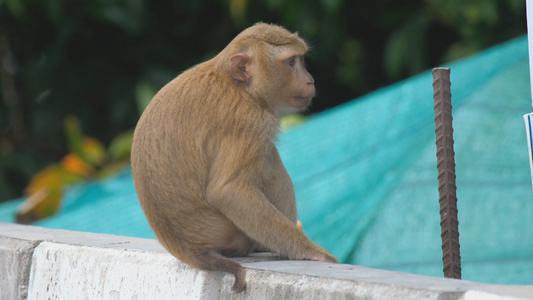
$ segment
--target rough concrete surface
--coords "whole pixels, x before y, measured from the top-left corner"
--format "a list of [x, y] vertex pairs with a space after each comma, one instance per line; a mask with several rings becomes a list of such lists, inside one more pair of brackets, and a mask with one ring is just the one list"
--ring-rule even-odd
[[195, 270], [171, 256], [154, 240], [141, 239], [129, 237], [47, 229], [36, 227], [0, 223], [0, 299], [427, 299], [498, 300], [533, 299], [533, 286], [511, 286], [493, 285], [380, 270], [351, 265], [321, 263], [308, 261], [285, 261], [270, 253], [260, 253], [244, 258], [236, 258], [247, 270], [247, 290], [237, 295], [230, 290], [234, 279], [232, 275], [220, 272], [207, 272]]
[[38, 243], [33, 241], [21, 240], [0, 236], [0, 299], [26, 299], [31, 261], [33, 250], [37, 245]]
[[44, 242], [39, 245], [34, 253], [29, 284], [28, 299], [53, 299], [59, 293], [62, 299], [113, 299], [117, 298], [132, 299], [154, 299], [154, 295], [161, 299], [199, 299], [204, 291], [204, 286], [212, 281], [220, 281], [220, 274], [203, 272], [199, 273], [166, 254], [156, 253], [148, 253], [111, 249], [66, 245]]

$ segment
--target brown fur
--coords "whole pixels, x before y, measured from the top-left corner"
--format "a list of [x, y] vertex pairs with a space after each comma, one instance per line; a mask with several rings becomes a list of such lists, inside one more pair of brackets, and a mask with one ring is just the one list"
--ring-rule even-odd
[[291, 259], [304, 259], [331, 262], [337, 262], [331, 254], [309, 240], [297, 225], [297, 215], [292, 182], [274, 145], [281, 111], [302, 110], [314, 94], [314, 81], [299, 60], [291, 67], [286, 63], [289, 58], [303, 56], [307, 50], [305, 42], [281, 27], [264, 24], [257, 24], [241, 32], [218, 56], [184, 72], [160, 90], [143, 113], [136, 128], [132, 150], [132, 167], [135, 186], [142, 207], [157, 238], [168, 251], [182, 261], [198, 269], [230, 272], [235, 276], [234, 291], [244, 291], [246, 281], [243, 267], [224, 256], [244, 256], [257, 249], [269, 249]]

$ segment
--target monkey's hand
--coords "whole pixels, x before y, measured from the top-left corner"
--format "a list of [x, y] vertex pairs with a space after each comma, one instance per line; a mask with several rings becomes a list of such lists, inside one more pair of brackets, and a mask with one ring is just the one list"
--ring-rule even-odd
[[310, 255], [308, 259], [307, 257], [308, 260], [333, 263], [338, 263], [338, 260], [334, 256], [324, 249], [321, 248], [321, 251]]
[[[310, 251], [310, 252], [306, 257], [302, 258], [292, 258], [295, 259], [302, 259], [307, 260], [318, 261], [323, 262], [338, 263], [337, 259], [326, 250], [322, 248], [315, 244], [314, 243], [315, 248], [314, 251]], [[298, 228], [299, 229], [303, 231], [303, 225], [299, 219], [296, 224]]]
[[334, 263], [338, 263], [338, 262], [335, 256], [334, 256], [326, 250], [314, 243], [310, 241], [311, 245], [312, 243], [312, 248], [308, 249], [306, 249], [301, 253], [297, 253], [293, 256], [289, 255], [290, 260], [291, 259], [300, 260], [310, 260], [314, 261]]

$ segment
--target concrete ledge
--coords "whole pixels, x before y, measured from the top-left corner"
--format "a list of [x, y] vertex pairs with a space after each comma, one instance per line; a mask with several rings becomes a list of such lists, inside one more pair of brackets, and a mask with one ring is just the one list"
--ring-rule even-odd
[[533, 286], [502, 286], [379, 270], [350, 265], [341, 265], [304, 261], [281, 261], [273, 254], [263, 253], [236, 259], [247, 269], [247, 291], [238, 295], [231, 292], [233, 276], [220, 272], [206, 272], [194, 270], [171, 256], [154, 240], [143, 239], [120, 236], [46, 229], [37, 227], [0, 223], [0, 299], [462, 299], [466, 300], [483, 299], [533, 299]]

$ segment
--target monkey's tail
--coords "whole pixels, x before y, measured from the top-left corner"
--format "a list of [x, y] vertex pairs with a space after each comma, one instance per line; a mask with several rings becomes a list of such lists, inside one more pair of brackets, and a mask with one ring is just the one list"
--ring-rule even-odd
[[227, 272], [233, 274], [235, 279], [234, 284], [232, 288], [235, 292], [239, 293], [243, 291], [246, 287], [246, 282], [245, 271], [240, 264], [234, 261], [223, 256], [219, 253], [213, 250], [209, 250], [197, 256], [196, 255], [195, 263], [197, 267], [203, 270], [214, 271], [222, 271]]

